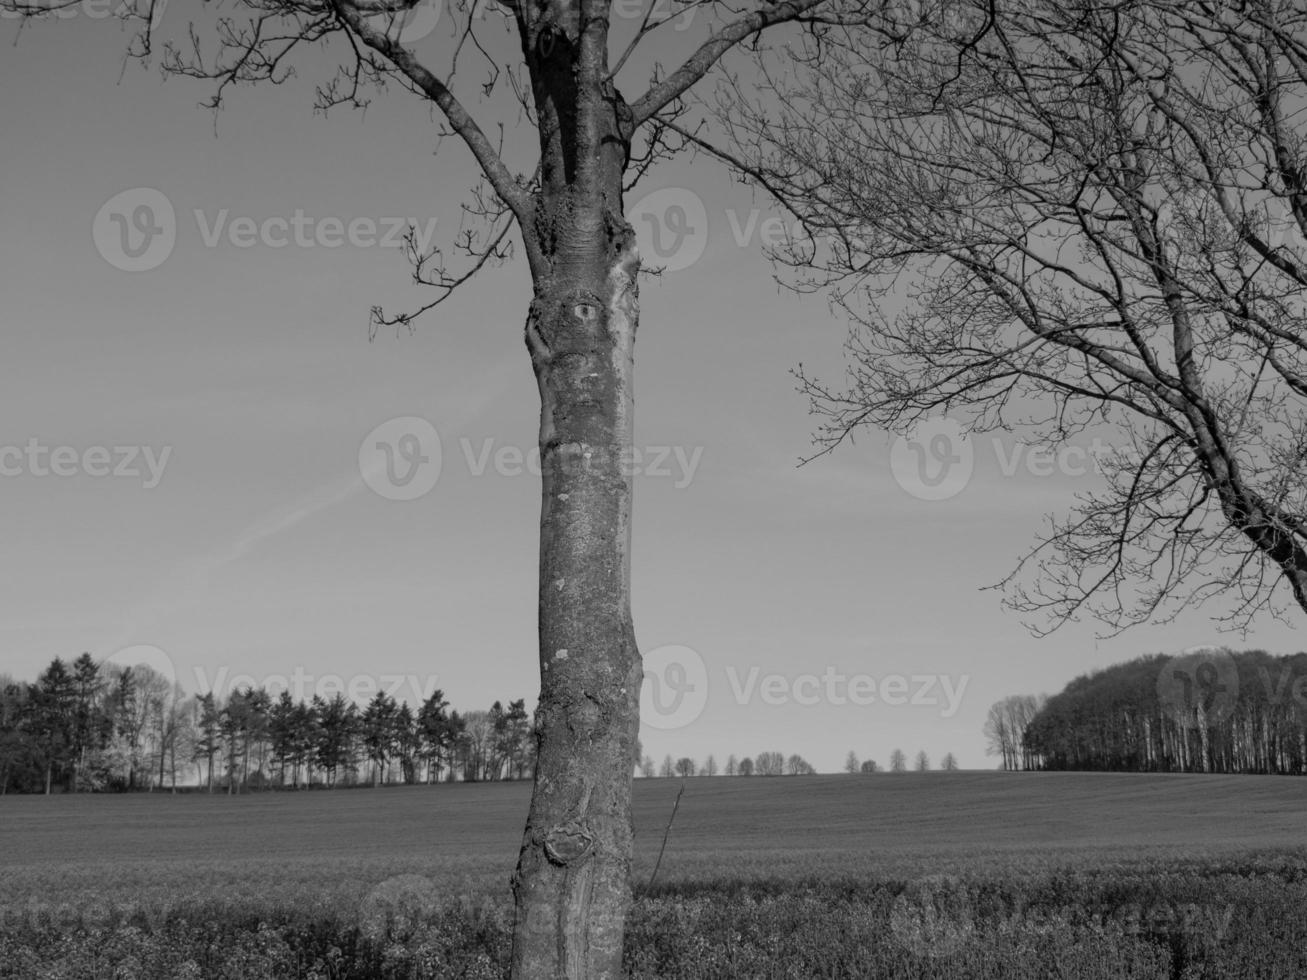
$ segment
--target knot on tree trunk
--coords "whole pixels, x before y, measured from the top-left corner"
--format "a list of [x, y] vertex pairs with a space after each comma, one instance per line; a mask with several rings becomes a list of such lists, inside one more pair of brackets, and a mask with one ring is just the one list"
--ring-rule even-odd
[[547, 857], [552, 863], [562, 866], [568, 866], [589, 854], [594, 845], [595, 835], [583, 822], [573, 821], [553, 828], [545, 835], [544, 850]]

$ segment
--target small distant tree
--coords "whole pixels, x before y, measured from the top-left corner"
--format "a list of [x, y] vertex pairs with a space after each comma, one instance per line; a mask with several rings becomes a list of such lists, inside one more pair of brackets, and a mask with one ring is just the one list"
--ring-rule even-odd
[[34, 709], [31, 713], [28, 728], [35, 737], [33, 744], [39, 747], [44, 773], [44, 790], [46, 795], [51, 795], [55, 771], [67, 769], [74, 760], [73, 736], [76, 694], [75, 680], [62, 659], [57, 657], [38, 678], [37, 684], [29, 688], [29, 699]]
[[665, 756], [660, 768], [659, 775], [662, 778], [672, 778], [675, 774], [673, 762], [670, 754]]
[[905, 754], [901, 750], [896, 748], [891, 754], [890, 761], [890, 771], [896, 773], [901, 773], [906, 771], [907, 767], [907, 762]]
[[108, 719], [104, 714], [102, 706], [105, 682], [101, 675], [100, 665], [85, 651], [72, 664], [73, 691], [72, 744], [71, 758], [74, 771], [70, 783], [71, 792], [77, 792], [84, 777], [89, 753], [100, 748], [108, 738]]
[[914, 767], [916, 772], [927, 772], [930, 768], [930, 762], [928, 754], [924, 750], [920, 750], [915, 758]]
[[208, 692], [198, 697], [197, 737], [194, 748], [195, 759], [204, 759], [207, 764], [207, 791], [212, 794], [214, 785], [214, 758], [222, 750], [222, 713], [212, 692]]
[[736, 776], [739, 772], [739, 764], [736, 756], [733, 754], [728, 757], [725, 770], [725, 775], [730, 776]]
[[317, 741], [313, 748], [313, 762], [323, 771], [328, 787], [334, 787], [341, 776], [349, 771], [354, 758], [356, 741], [359, 735], [359, 714], [355, 705], [345, 699], [342, 693], [338, 691], [329, 702], [316, 695], [314, 696], [313, 707], [318, 718]]
[[172, 703], [172, 715], [167, 746], [169, 755], [168, 768], [171, 792], [176, 793], [179, 763], [178, 758], [180, 754], [183, 766], [192, 761], [196, 739], [195, 720], [196, 722], [195, 699], [184, 695], [184, 691], [180, 684], [175, 684]]
[[844, 772], [851, 774], [855, 774], [859, 772], [859, 761], [854, 751], [850, 750], [847, 755], [844, 765]]
[[1001, 769], [1016, 770], [1029, 766], [1029, 754], [1025, 746], [1025, 732], [1047, 702], [1046, 695], [1013, 695], [993, 704], [988, 711], [983, 729], [987, 742], [987, 753], [1001, 756]]
[[878, 772], [879, 770], [878, 764], [874, 760], [868, 759], [861, 763], [860, 772], [863, 774], [869, 774]]
[[372, 763], [373, 786], [379, 786], [385, 779], [389, 761], [396, 752], [396, 731], [398, 715], [398, 707], [393, 698], [379, 690], [363, 711], [361, 734], [368, 760]]
[[945, 771], [957, 771], [959, 768], [956, 758], [952, 752], [948, 752], [941, 761], [940, 768]]
[[[509, 702], [502, 727], [501, 744], [507, 768], [507, 778], [521, 779], [525, 775], [528, 767], [533, 722], [525, 707], [525, 699], [516, 699]], [[638, 745], [632, 757], [638, 760], [641, 756], [642, 750]]]
[[656, 774], [656, 767], [654, 762], [650, 756], [646, 754], [641, 761], [640, 771], [643, 778], [653, 778]]
[[450, 705], [442, 689], [436, 689], [423, 703], [419, 709], [416, 722], [422, 737], [424, 754], [427, 761], [428, 782], [438, 781], [443, 771], [448, 780], [455, 776], [455, 757], [464, 724], [456, 712], [450, 710]]
[[417, 724], [415, 715], [405, 700], [400, 705], [394, 717], [394, 725], [392, 750], [399, 763], [402, 781], [406, 786], [418, 783], [419, 763], [422, 754], [423, 744], [422, 736]]
[[718, 775], [718, 767], [714, 757], [711, 753], [705, 761], [704, 765], [700, 771], [700, 775], [710, 777]]
[[682, 757], [676, 762], [675, 769], [677, 775], [682, 778], [692, 777], [696, 775], [697, 769], [694, 760], [688, 757]]
[[752, 759], [745, 757], [738, 762], [738, 774], [743, 777], [748, 777], [754, 775], [754, 764]]
[[784, 774], [784, 756], [779, 752], [764, 752], [759, 754], [755, 762], [754, 772], [761, 776], [778, 776]]
[[226, 787], [228, 795], [234, 795], [240, 787], [240, 762], [245, 733], [249, 725], [248, 697], [250, 689], [232, 691], [220, 715], [220, 728], [225, 766]]
[[295, 732], [295, 704], [288, 689], [282, 690], [269, 709], [268, 724], [268, 735], [272, 760], [278, 771], [277, 783], [281, 786], [286, 785], [286, 772], [293, 754], [293, 743]]

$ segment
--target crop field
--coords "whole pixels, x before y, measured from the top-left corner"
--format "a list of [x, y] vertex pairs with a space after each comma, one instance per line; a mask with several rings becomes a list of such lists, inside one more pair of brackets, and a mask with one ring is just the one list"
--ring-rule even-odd
[[[637, 899], [630, 923], [628, 962], [633, 976], [1142, 977], [1303, 977], [1307, 967], [1307, 781], [1288, 777], [964, 772], [687, 780], [655, 886], [647, 886], [680, 781], [636, 781]], [[490, 783], [223, 796], [205, 794], [0, 798], [0, 977], [423, 977], [504, 976], [508, 938], [508, 886], [529, 798], [528, 783]]]

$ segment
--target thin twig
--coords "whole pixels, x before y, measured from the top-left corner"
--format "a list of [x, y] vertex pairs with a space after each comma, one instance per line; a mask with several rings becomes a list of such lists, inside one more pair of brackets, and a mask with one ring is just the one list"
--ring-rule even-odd
[[685, 785], [684, 781], [682, 781], [670, 815], [658, 857], [647, 887], [652, 888], [655, 879], [658, 872], [668, 839]]

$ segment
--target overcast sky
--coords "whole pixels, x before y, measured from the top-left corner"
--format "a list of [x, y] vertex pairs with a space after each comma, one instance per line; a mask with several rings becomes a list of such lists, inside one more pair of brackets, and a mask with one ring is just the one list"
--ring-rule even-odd
[[[539, 403], [521, 333], [530, 282], [522, 262], [489, 270], [410, 334], [367, 337], [368, 308], [405, 309], [423, 301], [400, 250], [377, 243], [403, 218], [449, 244], [475, 171], [455, 140], [435, 151], [439, 126], [420, 99], [394, 88], [366, 111], [313, 115], [313, 90], [333, 61], [311, 57], [288, 85], [231, 91], [218, 121], [198, 106], [212, 87], [122, 63], [128, 35], [87, 7], [62, 23], [35, 24], [0, 58], [0, 109], [5, 187], [0, 199], [4, 386], [0, 386], [3, 564], [0, 671], [31, 680], [54, 656], [115, 656], [127, 647], [158, 647], [187, 690], [227, 689], [241, 676], [311, 694], [325, 684], [383, 685], [413, 703], [437, 685], [460, 710], [534, 694], [538, 480], [522, 457], [535, 446]], [[974, 444], [974, 473], [944, 501], [891, 466], [891, 438], [876, 432], [800, 469], [815, 423], [789, 372], [798, 364], [838, 382], [847, 327], [817, 298], [778, 290], [760, 240], [778, 214], [708, 160], [685, 160], [656, 171], [630, 198], [639, 231], [645, 256], [662, 248], [670, 271], [644, 283], [637, 349], [636, 440], [649, 471], [637, 477], [633, 571], [635, 626], [665, 699], [641, 737], [654, 758], [797, 751], [822, 771], [838, 770], [848, 749], [885, 763], [892, 749], [956, 754], [963, 767], [993, 767], [980, 732], [988, 705], [1007, 694], [1058, 690], [1073, 676], [1126, 658], [1222, 640], [1204, 615], [1098, 642], [1091, 622], [1035, 640], [984, 586], [1004, 577], [1043, 521], [1095, 478], [1076, 460], [1049, 476], [1012, 442]], [[1287, 626], [1269, 622], [1231, 644], [1288, 653], [1301, 647]], [[417, 50], [440, 51], [449, 25], [438, 22]], [[180, 3], [164, 26], [185, 28]]]

